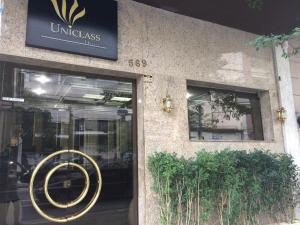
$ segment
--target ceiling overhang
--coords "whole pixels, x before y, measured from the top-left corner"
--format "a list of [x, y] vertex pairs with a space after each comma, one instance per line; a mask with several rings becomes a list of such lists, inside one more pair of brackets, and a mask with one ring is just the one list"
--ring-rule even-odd
[[253, 33], [262, 35], [263, 34], [278, 34], [290, 32], [293, 28], [300, 26], [300, 0], [265, 0], [261, 9], [251, 9], [248, 5], [246, 0], [170, 0], [135, 0], [135, 1], [180, 14], [226, 26]]

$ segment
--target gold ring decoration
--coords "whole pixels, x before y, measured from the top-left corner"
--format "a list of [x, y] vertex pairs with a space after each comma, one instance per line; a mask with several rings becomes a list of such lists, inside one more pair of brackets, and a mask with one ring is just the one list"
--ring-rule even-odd
[[[100, 195], [101, 190], [102, 186], [102, 178], [100, 170], [97, 164], [91, 157], [86, 154], [76, 150], [61, 150], [49, 155], [40, 162], [36, 167], [31, 177], [29, 187], [29, 192], [31, 201], [33, 206], [38, 213], [44, 218], [50, 221], [58, 223], [63, 223], [73, 221], [78, 219], [86, 214], [96, 203]], [[85, 208], [75, 214], [62, 217], [55, 217], [47, 214], [37, 205], [34, 193], [34, 182], [39, 170], [40, 170], [47, 161], [53, 158], [58, 155], [64, 154], [68, 154], [70, 153], [77, 154], [88, 160], [92, 165], [96, 171], [97, 179], [97, 188], [92, 198]], [[76, 163], [70, 162], [66, 162], [56, 166], [49, 171], [46, 176], [44, 185], [44, 189], [45, 195], [48, 201], [53, 205], [58, 208], [67, 208], [72, 207], [80, 203], [86, 196], [88, 192], [90, 185], [90, 179], [88, 174], [85, 168], [80, 165]], [[79, 196], [74, 200], [68, 203], [64, 204], [59, 203], [53, 200], [48, 191], [49, 180], [54, 173], [59, 169], [67, 166], [71, 166], [76, 168], [80, 170], [84, 176], [85, 180], [85, 184], [83, 190]]]
[[[58, 165], [48, 172], [48, 173], [45, 180], [44, 189], [45, 195], [47, 199], [50, 203], [58, 208], [67, 208], [72, 207], [80, 203], [86, 196], [88, 192], [90, 185], [90, 181], [89, 176], [87, 172], [81, 165], [74, 163], [70, 162], [66, 162], [59, 165]], [[49, 193], [48, 189], [49, 181], [52, 175], [59, 169], [66, 166], [70, 166], [78, 168], [82, 173], [84, 175], [85, 181], [85, 185], [83, 190], [79, 196], [79, 197], [72, 201], [68, 203], [64, 204], [59, 203], [53, 200]]]

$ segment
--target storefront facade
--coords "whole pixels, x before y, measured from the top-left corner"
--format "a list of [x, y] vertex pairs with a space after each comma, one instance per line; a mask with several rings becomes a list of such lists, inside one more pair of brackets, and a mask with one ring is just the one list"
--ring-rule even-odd
[[[34, 126], [29, 120], [33, 118], [44, 120], [51, 115], [52, 124], [59, 125], [61, 131], [64, 124], [78, 123], [78, 128], [70, 129], [60, 133], [52, 127], [49, 132], [56, 131], [53, 135], [60, 143], [38, 144], [39, 140], [30, 140], [37, 143], [34, 147], [50, 151], [42, 155], [38, 162], [51, 152], [71, 148], [82, 151], [91, 156], [100, 156], [108, 161], [112, 159], [132, 160], [131, 166], [123, 167], [132, 169], [127, 175], [128, 190], [122, 209], [109, 206], [111, 225], [124, 224], [159, 225], [159, 214], [155, 196], [151, 189], [151, 178], [147, 168], [148, 157], [153, 153], [159, 151], [175, 152], [180, 155], [190, 157], [200, 150], [215, 151], [227, 148], [238, 149], [264, 149], [279, 153], [284, 152], [282, 123], [277, 120], [276, 112], [281, 105], [277, 89], [276, 76], [272, 49], [265, 49], [258, 52], [247, 44], [256, 37], [256, 35], [158, 9], [128, 0], [118, 1], [118, 60], [103, 59], [26, 46], [26, 37], [28, 1], [10, 0], [2, 0], [4, 9], [1, 20], [0, 47], [0, 55], [2, 79], [1, 111], [5, 118], [19, 118], [11, 122], [15, 126], [23, 129], [27, 120], [27, 130], [38, 129], [44, 132], [45, 123]], [[38, 214], [28, 215], [32, 209], [26, 211], [23, 200], [18, 196], [10, 201], [3, 200], [3, 204], [9, 202], [9, 212], [17, 212], [11, 209], [21, 207], [24, 211], [13, 218], [25, 224], [48, 224], [47, 220]], [[89, 144], [79, 145], [80, 139], [70, 141], [71, 134], [82, 134], [87, 142], [93, 132], [115, 133], [112, 143], [109, 136], [94, 142], [91, 137]], [[212, 110], [212, 104], [222, 107], [218, 96], [223, 96], [222, 101], [235, 99], [234, 115]], [[52, 102], [48, 98], [45, 105], [43, 89], [39, 88], [37, 79], [41, 74], [55, 82], [51, 88], [45, 84], [46, 93], [51, 93]], [[81, 87], [69, 95], [55, 91], [55, 87], [61, 85], [61, 81], [70, 79], [68, 82]], [[92, 211], [80, 219], [86, 223], [90, 215], [95, 215], [99, 212], [97, 224], [107, 224], [101, 217], [105, 211], [100, 200]], [[35, 91], [35, 95], [23, 95], [3, 94], [3, 90], [10, 90], [9, 82], [14, 83], [17, 91], [22, 86], [21, 90]], [[113, 91], [111, 97], [104, 103], [102, 93], [98, 94], [86, 89], [91, 84], [100, 89]], [[168, 113], [161, 109], [161, 100], [170, 95], [173, 109]], [[13, 142], [13, 138], [20, 137], [15, 130], [6, 137], [11, 149], [18, 147], [19, 140]], [[69, 107], [55, 110], [55, 101], [67, 98], [74, 98], [63, 104]], [[104, 106], [105, 112], [99, 115], [94, 113], [92, 107]], [[91, 128], [80, 131], [80, 122]], [[116, 191], [114, 199], [121, 201], [120, 192]], [[119, 188], [126, 193], [126, 185], [119, 183]], [[83, 106], [86, 111], [75, 110], [78, 105]], [[197, 111], [197, 105], [202, 102], [205, 106]], [[106, 181], [103, 173], [103, 198]], [[20, 199], [19, 207], [10, 205]], [[6, 222], [18, 224], [9, 218], [5, 218]], [[130, 99], [130, 104], [124, 104], [124, 98]], [[0, 126], [9, 123], [9, 119], [5, 119]], [[66, 224], [82, 224], [74, 220]], [[78, 117], [78, 121], [70, 119], [71, 115]], [[28, 195], [28, 183], [23, 188]], [[117, 172], [116, 179], [120, 180], [121, 175]], [[123, 98], [114, 102], [113, 97]], [[84, 118], [91, 123], [82, 122]], [[115, 188], [106, 188], [107, 192]], [[28, 207], [32, 207], [28, 198]], [[55, 114], [59, 119], [53, 120]], [[103, 142], [108, 146], [104, 149]], [[100, 152], [108, 153], [101, 156]], [[100, 124], [95, 127], [95, 121]], [[122, 93], [116, 96], [115, 92]], [[62, 91], [68, 87], [62, 87]]]

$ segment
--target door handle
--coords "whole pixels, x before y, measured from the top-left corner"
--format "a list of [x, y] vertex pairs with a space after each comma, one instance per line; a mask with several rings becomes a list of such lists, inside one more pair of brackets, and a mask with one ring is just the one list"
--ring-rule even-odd
[[[76, 150], [62, 150], [51, 154], [45, 158], [37, 165], [32, 174], [29, 185], [29, 193], [32, 204], [35, 209], [41, 216], [47, 220], [58, 223], [64, 223], [76, 220], [80, 218], [86, 214], [89, 210], [93, 208], [97, 201], [100, 195], [102, 187], [102, 178], [100, 170], [96, 162], [91, 157], [86, 154]], [[97, 180], [97, 188], [92, 198], [85, 208], [80, 211], [76, 213], [71, 215], [67, 215], [63, 217], [55, 217], [44, 212], [38, 205], [35, 199], [34, 190], [34, 185], [35, 179], [39, 171], [43, 166], [46, 162], [55, 157], [62, 154], [70, 154], [70, 153], [79, 155], [87, 160], [91, 163], [93, 167], [96, 172]], [[87, 194], [89, 190], [90, 185], [90, 181], [88, 173], [86, 169], [82, 166], [76, 163], [70, 162], [65, 162], [58, 165], [53, 168], [47, 173], [46, 178], [44, 184], [44, 192], [47, 199], [52, 205], [58, 208], [67, 208], [72, 207], [78, 204], [83, 201]], [[52, 175], [59, 169], [66, 166], [71, 166], [79, 170], [84, 176], [85, 181], [83, 190], [79, 196], [74, 200], [68, 203], [64, 204], [54, 201], [51, 196], [48, 190], [49, 181]]]

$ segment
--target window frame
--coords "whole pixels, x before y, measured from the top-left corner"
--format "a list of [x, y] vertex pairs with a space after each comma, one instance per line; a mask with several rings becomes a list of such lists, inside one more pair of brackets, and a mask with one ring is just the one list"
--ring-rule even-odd
[[[245, 97], [249, 99], [255, 99], [259, 101], [260, 124], [261, 130], [259, 133], [261, 133], [261, 139], [246, 139], [234, 140], [236, 139], [229, 140], [225, 140], [211, 139], [201, 140], [198, 136], [198, 139], [192, 139], [191, 136], [191, 124], [190, 117], [189, 113], [190, 113], [189, 107], [190, 107], [188, 98], [186, 99], [187, 101], [187, 111], [188, 127], [188, 131], [189, 141], [192, 142], [238, 142], [242, 143], [247, 142], [265, 142], [269, 141], [270, 142], [265, 136], [265, 132], [264, 119], [262, 111], [262, 102], [261, 95], [264, 91], [248, 88], [230, 86], [219, 84], [212, 84], [204, 82], [190, 81], [188, 79], [186, 87], [188, 89], [186, 90], [186, 94], [188, 94], [190, 89], [210, 90], [225, 93], [232, 93], [236, 95], [238, 97]], [[272, 138], [271, 142], [274, 142], [274, 138]], [[252, 130], [255, 132], [255, 129]], [[251, 96], [251, 98], [248, 97]], [[253, 115], [253, 113], [250, 114]]]

